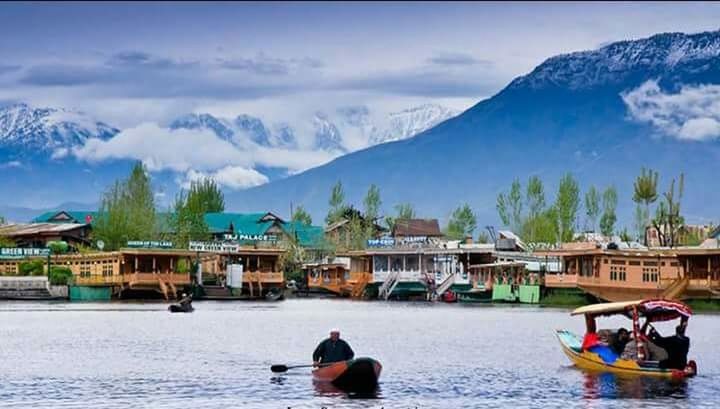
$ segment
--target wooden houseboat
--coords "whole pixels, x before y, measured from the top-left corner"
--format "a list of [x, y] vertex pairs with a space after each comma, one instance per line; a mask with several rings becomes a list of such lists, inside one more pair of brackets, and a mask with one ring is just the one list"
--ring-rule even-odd
[[306, 282], [306, 287], [312, 291], [322, 291], [345, 297], [360, 298], [365, 295], [365, 291], [372, 278], [370, 270], [370, 257], [357, 253], [352, 256], [338, 256], [320, 263], [311, 263], [304, 265], [304, 269]]

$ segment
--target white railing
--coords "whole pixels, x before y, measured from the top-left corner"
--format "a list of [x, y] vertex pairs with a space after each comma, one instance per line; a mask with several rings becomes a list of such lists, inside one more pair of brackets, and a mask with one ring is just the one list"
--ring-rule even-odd
[[456, 274], [452, 274], [448, 276], [447, 276], [443, 282], [437, 287], [436, 292], [438, 296], [442, 296], [455, 282]]
[[386, 300], [388, 299], [393, 290], [397, 284], [399, 280], [400, 275], [401, 271], [395, 271], [387, 273], [384, 278], [383, 283], [379, 290], [379, 296]]

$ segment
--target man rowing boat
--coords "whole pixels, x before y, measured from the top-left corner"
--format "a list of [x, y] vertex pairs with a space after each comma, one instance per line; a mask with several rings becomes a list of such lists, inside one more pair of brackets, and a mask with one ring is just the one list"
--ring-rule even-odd
[[352, 359], [354, 357], [354, 353], [348, 343], [340, 338], [340, 330], [335, 328], [330, 330], [330, 337], [324, 340], [318, 345], [313, 354], [313, 364], [338, 362]]

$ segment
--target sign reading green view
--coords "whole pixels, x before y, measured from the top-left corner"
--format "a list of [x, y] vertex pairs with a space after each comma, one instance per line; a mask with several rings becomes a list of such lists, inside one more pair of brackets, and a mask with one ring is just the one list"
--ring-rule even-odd
[[127, 247], [132, 248], [157, 248], [168, 249], [173, 248], [173, 243], [169, 241], [127, 241]]
[[14, 259], [34, 256], [35, 257], [47, 257], [50, 253], [50, 249], [46, 248], [0, 248], [0, 259]]

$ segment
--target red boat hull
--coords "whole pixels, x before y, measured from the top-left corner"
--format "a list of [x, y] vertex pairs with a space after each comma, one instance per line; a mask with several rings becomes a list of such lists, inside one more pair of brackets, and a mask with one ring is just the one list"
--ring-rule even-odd
[[383, 366], [376, 360], [369, 358], [358, 358], [351, 360], [338, 362], [331, 365], [313, 370], [313, 381], [318, 382], [329, 383], [341, 390], [351, 392], [367, 392], [374, 391], [378, 385], [378, 380]]

